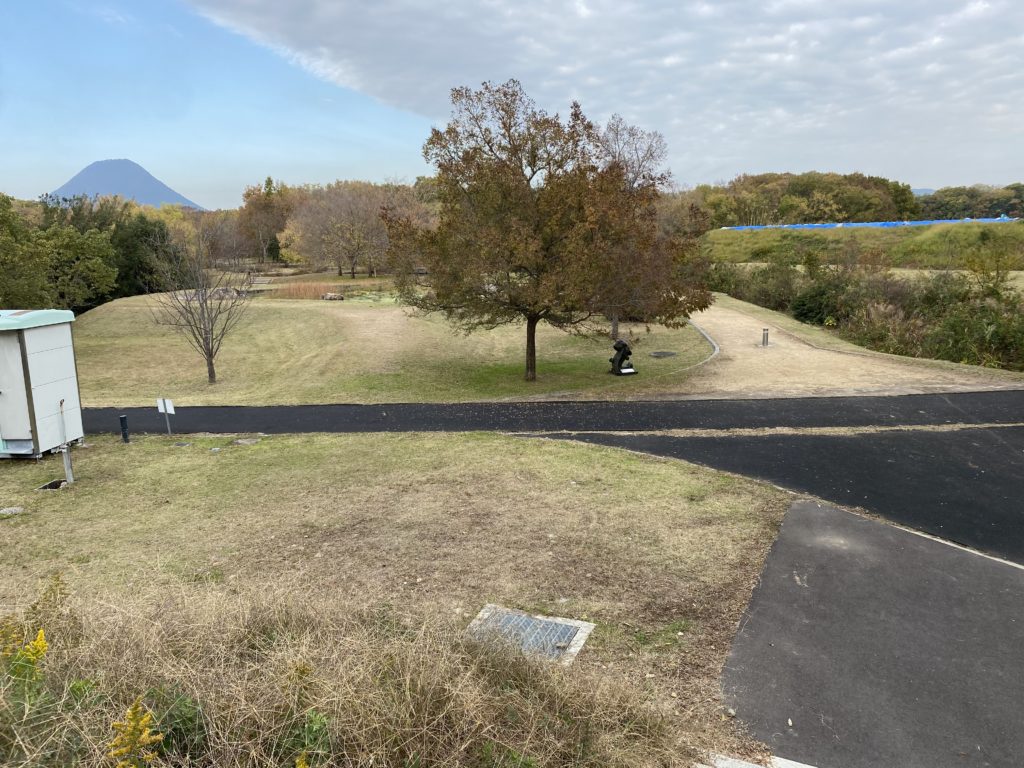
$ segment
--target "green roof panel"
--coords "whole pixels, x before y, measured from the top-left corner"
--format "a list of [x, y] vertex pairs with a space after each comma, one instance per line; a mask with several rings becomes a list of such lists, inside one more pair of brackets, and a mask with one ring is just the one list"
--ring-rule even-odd
[[73, 322], [75, 318], [73, 312], [69, 310], [44, 309], [40, 310], [0, 310], [0, 331], [10, 331]]

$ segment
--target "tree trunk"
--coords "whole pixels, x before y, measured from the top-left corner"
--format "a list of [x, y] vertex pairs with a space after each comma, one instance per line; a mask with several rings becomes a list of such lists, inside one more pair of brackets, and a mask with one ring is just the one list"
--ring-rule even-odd
[[206, 363], [207, 361], [208, 383], [211, 384], [216, 384], [216, 374], [213, 357], [207, 354]]
[[350, 269], [350, 276], [353, 281], [356, 277], [356, 266], [355, 262], [352, 262]]
[[611, 333], [610, 333], [612, 341], [617, 341], [619, 337], [619, 315], [617, 311], [616, 311], [611, 314]]
[[531, 317], [527, 317], [526, 365], [526, 373], [525, 377], [526, 381], [536, 381], [536, 328], [540, 318]]

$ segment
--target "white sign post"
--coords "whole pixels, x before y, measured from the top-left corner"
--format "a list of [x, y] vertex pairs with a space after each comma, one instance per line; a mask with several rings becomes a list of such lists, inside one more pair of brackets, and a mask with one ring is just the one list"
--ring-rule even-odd
[[158, 412], [164, 414], [167, 428], [167, 433], [169, 436], [172, 434], [171, 429], [169, 415], [176, 414], [172, 400], [165, 398], [159, 398], [157, 401]]

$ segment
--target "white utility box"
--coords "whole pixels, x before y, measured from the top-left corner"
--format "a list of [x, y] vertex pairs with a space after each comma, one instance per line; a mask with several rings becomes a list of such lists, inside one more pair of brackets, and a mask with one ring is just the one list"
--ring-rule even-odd
[[82, 439], [84, 435], [71, 325], [74, 320], [74, 312], [63, 310], [0, 310], [0, 458], [35, 457], [58, 448], [64, 443]]

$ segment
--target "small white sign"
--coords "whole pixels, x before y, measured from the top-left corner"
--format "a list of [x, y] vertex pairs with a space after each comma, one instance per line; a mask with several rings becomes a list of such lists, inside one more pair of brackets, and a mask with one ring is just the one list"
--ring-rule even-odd
[[171, 399], [161, 398], [157, 400], [157, 407], [159, 413], [175, 414], [175, 411], [173, 403]]

